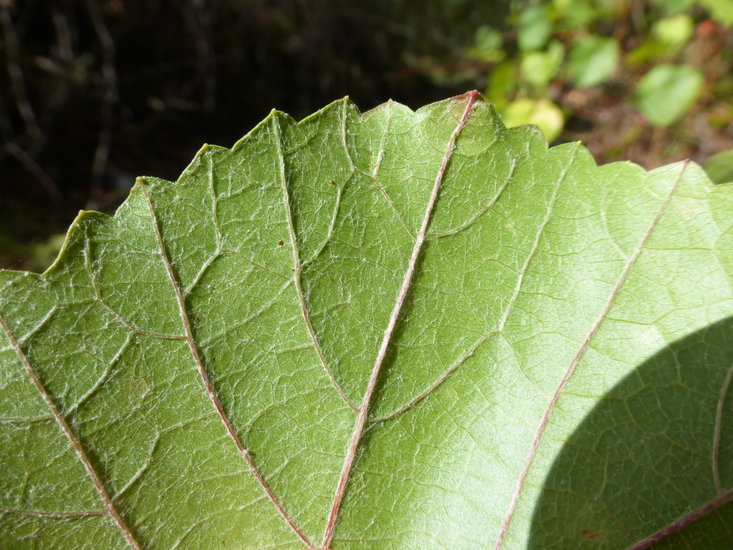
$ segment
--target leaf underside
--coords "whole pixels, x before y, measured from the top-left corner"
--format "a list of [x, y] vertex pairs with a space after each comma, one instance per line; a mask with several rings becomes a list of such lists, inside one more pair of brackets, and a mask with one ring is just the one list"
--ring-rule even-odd
[[679, 163], [648, 172], [628, 162], [597, 167], [584, 147], [571, 143], [549, 149], [535, 128], [505, 129], [490, 105], [473, 91], [414, 111], [392, 101], [362, 115], [346, 98], [299, 122], [275, 111], [230, 150], [206, 145], [176, 183], [141, 177], [114, 217], [83, 211], [72, 226], [60, 256], [45, 274], [0, 271], [0, 548], [625, 548], [724, 548], [733, 538], [733, 389], [733, 186], [712, 184], [697, 164]]

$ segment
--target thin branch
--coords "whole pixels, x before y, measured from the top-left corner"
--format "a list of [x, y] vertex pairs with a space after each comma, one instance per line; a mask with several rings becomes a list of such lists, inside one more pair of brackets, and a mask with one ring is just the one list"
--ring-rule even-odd
[[211, 33], [211, 23], [209, 15], [209, 10], [205, 5], [205, 0], [190, 0], [184, 3], [182, 11], [186, 25], [193, 36], [196, 53], [196, 75], [203, 85], [203, 95], [202, 104], [204, 112], [211, 112], [216, 106], [216, 70], [215, 53]]
[[48, 174], [34, 159], [34, 158], [14, 142], [9, 142], [4, 145], [4, 151], [15, 159], [34, 177], [52, 199], [57, 202], [61, 201], [63, 197], [60, 189], [52, 178]]
[[23, 120], [29, 134], [34, 135], [40, 134], [40, 129], [37, 123], [36, 116], [29, 99], [20, 62], [20, 55], [19, 40], [9, 12], [11, 6], [3, 3], [0, 7], [0, 24], [5, 38], [6, 64], [11, 85], [11, 90], [15, 99], [17, 109]]
[[88, 203], [88, 208], [95, 208], [101, 192], [108, 161], [112, 137], [113, 108], [118, 100], [117, 75], [115, 69], [115, 44], [100, 12], [98, 4], [95, 0], [85, 0], [86, 4], [94, 30], [102, 49], [102, 79], [104, 87], [104, 94], [101, 107], [100, 118], [101, 126], [92, 166], [92, 183]]

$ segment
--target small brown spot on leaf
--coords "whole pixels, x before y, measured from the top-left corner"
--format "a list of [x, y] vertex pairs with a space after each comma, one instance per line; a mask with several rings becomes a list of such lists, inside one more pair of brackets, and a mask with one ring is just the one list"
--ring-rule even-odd
[[285, 244], [283, 240], [280, 240], [278, 244], [278, 246], [282, 247]]
[[334, 186], [338, 185], [337, 184], [335, 180], [331, 180], [329, 183], [330, 185]]
[[585, 529], [582, 531], [582, 535], [586, 538], [590, 540], [598, 540], [600, 537], [600, 535], [589, 530], [590, 529]]

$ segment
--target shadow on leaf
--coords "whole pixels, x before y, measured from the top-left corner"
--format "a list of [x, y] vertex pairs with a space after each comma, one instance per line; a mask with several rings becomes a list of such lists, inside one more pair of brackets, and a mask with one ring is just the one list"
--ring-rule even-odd
[[728, 318], [670, 345], [639, 366], [600, 401], [565, 443], [546, 478], [534, 512], [529, 547], [533, 549], [564, 548], [623, 548], [632, 546], [676, 522], [686, 523], [681, 529], [655, 544], [653, 548], [729, 548], [733, 538], [733, 502], [720, 506], [693, 522], [683, 520], [692, 512], [733, 490], [733, 385], [730, 380], [733, 369], [733, 318]]

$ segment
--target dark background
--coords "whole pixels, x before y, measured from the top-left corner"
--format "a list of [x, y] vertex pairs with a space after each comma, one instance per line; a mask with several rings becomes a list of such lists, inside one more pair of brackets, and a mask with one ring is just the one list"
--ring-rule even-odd
[[[414, 108], [474, 88], [485, 91], [493, 64], [465, 54], [475, 43], [476, 29], [485, 24], [503, 32], [510, 50], [513, 30], [510, 16], [523, 2], [468, 0], [379, 0], [367, 2], [327, 0], [0, 0], [0, 267], [41, 270], [54, 258], [60, 237], [81, 208], [112, 212], [123, 200], [137, 175], [152, 175], [174, 180], [204, 142], [230, 146], [275, 107], [299, 119], [346, 94], [364, 111], [392, 98]], [[614, 149], [603, 140], [615, 131], [610, 124], [644, 125], [623, 102], [624, 86], [622, 82], [585, 95], [586, 114], [581, 107], [569, 120], [561, 140], [582, 138], [600, 161], [629, 158], [649, 167], [687, 156], [699, 159], [730, 146], [730, 124], [710, 137], [707, 127], [695, 131], [696, 118], [687, 121], [689, 145], [671, 150], [667, 145], [681, 134], [644, 127], [632, 145]], [[560, 80], [549, 90], [561, 105], [578, 100]], [[718, 54], [730, 46], [730, 33], [717, 26], [713, 47]], [[654, 17], [654, 4], [639, 2], [643, 17]], [[623, 19], [598, 22], [611, 32]]]

